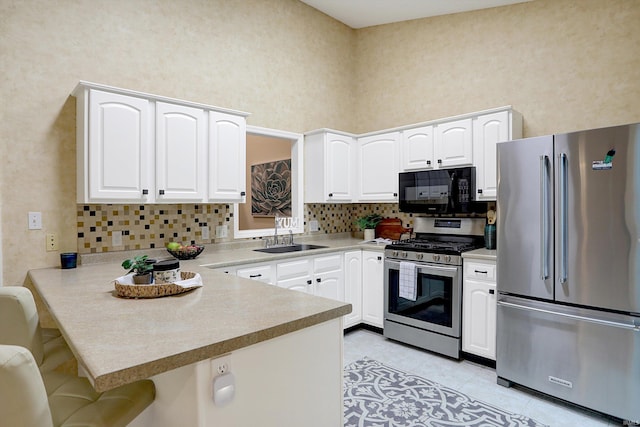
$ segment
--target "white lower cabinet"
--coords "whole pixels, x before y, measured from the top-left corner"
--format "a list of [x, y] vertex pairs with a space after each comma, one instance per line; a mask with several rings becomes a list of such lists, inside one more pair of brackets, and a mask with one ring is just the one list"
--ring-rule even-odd
[[294, 290], [302, 291], [306, 293], [313, 294], [312, 268], [313, 264], [312, 259], [308, 258], [298, 258], [292, 261], [279, 262], [276, 267], [277, 286]]
[[277, 286], [300, 291], [311, 294], [341, 301], [344, 301], [344, 282], [342, 253], [310, 257], [300, 258], [290, 261], [277, 263], [276, 268]]
[[347, 328], [357, 325], [362, 322], [362, 250], [347, 251], [344, 256], [344, 269], [345, 295], [344, 302], [352, 304], [352, 312], [344, 317], [344, 327]]
[[352, 312], [344, 317], [344, 329], [363, 323], [380, 328], [383, 327], [383, 281], [384, 268], [383, 253], [379, 251], [354, 250], [345, 252], [340, 251], [316, 256], [299, 257], [286, 261], [276, 261], [219, 268], [215, 270], [289, 289], [296, 290], [314, 295], [346, 302], [352, 304]]
[[345, 289], [343, 265], [343, 257], [341, 253], [338, 254], [331, 254], [323, 256], [314, 257], [314, 295], [341, 301], [345, 301]]
[[383, 328], [384, 305], [384, 294], [383, 290], [384, 282], [384, 264], [383, 253], [378, 251], [372, 251], [362, 250], [362, 322], [373, 326]]
[[489, 359], [496, 360], [496, 314], [497, 308], [496, 301], [496, 265], [495, 261], [479, 260], [464, 260], [463, 308], [462, 351]]
[[276, 280], [275, 270], [275, 266], [271, 264], [262, 264], [260, 265], [254, 265], [245, 267], [237, 268], [235, 273], [237, 276], [259, 281], [269, 284], [275, 284]]

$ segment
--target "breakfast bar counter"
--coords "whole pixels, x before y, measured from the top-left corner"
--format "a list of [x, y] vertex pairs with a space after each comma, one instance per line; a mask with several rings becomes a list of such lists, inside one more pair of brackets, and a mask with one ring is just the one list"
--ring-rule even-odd
[[[221, 273], [205, 267], [197, 260], [181, 261], [181, 271], [191, 271], [201, 274], [203, 286], [183, 294], [153, 299], [127, 299], [116, 296], [113, 281], [125, 272], [118, 263], [88, 264], [75, 269], [50, 268], [30, 270], [28, 279], [41, 297], [88, 377], [98, 392], [144, 378], [154, 378], [158, 392], [157, 401], [165, 399], [164, 406], [181, 405], [179, 412], [184, 412], [184, 402], [194, 407], [193, 424], [235, 419], [247, 410], [243, 405], [254, 399], [248, 390], [256, 390], [265, 406], [273, 405], [276, 412], [278, 407], [267, 394], [276, 386], [284, 399], [293, 399], [300, 394], [294, 387], [304, 387], [310, 399], [328, 399], [327, 404], [341, 412], [342, 316], [351, 312], [351, 305]], [[219, 408], [211, 403], [211, 380], [215, 378], [215, 358], [228, 357], [223, 366], [235, 374], [237, 391], [233, 409]], [[173, 415], [155, 404], [157, 413], [147, 425], [168, 425], [179, 420], [177, 406]], [[271, 374], [266, 374], [255, 367], [270, 362]], [[191, 384], [190, 391], [183, 395], [176, 395], [185, 382]], [[331, 377], [330, 384], [315, 384], [319, 388], [313, 392], [315, 381], [325, 381], [322, 377]], [[291, 388], [292, 397], [281, 391], [282, 386]], [[274, 412], [273, 425], [292, 418], [278, 419]], [[267, 385], [272, 378], [274, 374], [280, 383]], [[300, 417], [319, 416], [312, 411]], [[260, 425], [272, 425], [261, 418]], [[289, 374], [301, 376], [297, 379], [288, 378]]]

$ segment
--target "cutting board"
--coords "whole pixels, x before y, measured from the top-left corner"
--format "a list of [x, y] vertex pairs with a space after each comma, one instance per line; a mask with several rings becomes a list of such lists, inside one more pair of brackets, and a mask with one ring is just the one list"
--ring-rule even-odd
[[387, 238], [393, 240], [399, 240], [403, 234], [408, 233], [412, 233], [413, 229], [411, 228], [406, 228], [402, 226], [402, 221], [398, 218], [384, 218], [376, 227], [376, 237]]

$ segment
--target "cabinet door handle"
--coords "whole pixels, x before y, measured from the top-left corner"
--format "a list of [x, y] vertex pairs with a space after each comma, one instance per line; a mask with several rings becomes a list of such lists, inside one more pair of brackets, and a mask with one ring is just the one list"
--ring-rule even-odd
[[253, 278], [262, 277], [262, 274], [257, 274], [253, 275], [249, 275], [249, 278]]
[[398, 193], [393, 193], [393, 197], [397, 197], [398, 195]]
[[382, 260], [382, 257], [381, 256], [377, 256], [377, 260], [380, 261]]
[[308, 285], [312, 284], [312, 280], [307, 280], [307, 284], [310, 284]]
[[161, 189], [160, 191], [159, 189], [159, 195], [163, 195], [165, 194], [165, 190]]
[[475, 273], [486, 274], [489, 272], [485, 271], [478, 270], [476, 268]]
[[329, 197], [333, 197], [333, 193], [329, 193], [328, 196]]
[[142, 192], [143, 195], [148, 195], [149, 191], [148, 189], [143, 189]]
[[442, 159], [439, 159], [437, 160], [438, 164], [442, 164]]
[[495, 290], [494, 289], [490, 289], [489, 292], [489, 294], [493, 295], [494, 293], [495, 295]]
[[426, 163], [427, 165], [431, 165], [431, 161], [429, 160], [427, 160]]
[[481, 189], [477, 189], [477, 193], [479, 194], [483, 194], [483, 190]]
[[321, 282], [321, 278], [316, 278], [316, 282], [319, 283]]
[[245, 191], [241, 191], [240, 195], [242, 196], [246, 196], [246, 192]]

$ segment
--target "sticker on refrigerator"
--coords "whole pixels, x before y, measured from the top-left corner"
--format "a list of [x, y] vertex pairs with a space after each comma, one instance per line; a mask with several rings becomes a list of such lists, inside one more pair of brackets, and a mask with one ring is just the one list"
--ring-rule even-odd
[[548, 379], [549, 382], [563, 386], [569, 388], [573, 388], [573, 385], [571, 381], [565, 380], [557, 377], [551, 376], [549, 376]]
[[595, 170], [607, 170], [612, 169], [613, 165], [612, 162], [615, 155], [615, 149], [610, 149], [606, 154], [604, 160], [600, 161], [593, 161], [592, 164], [592, 169]]

